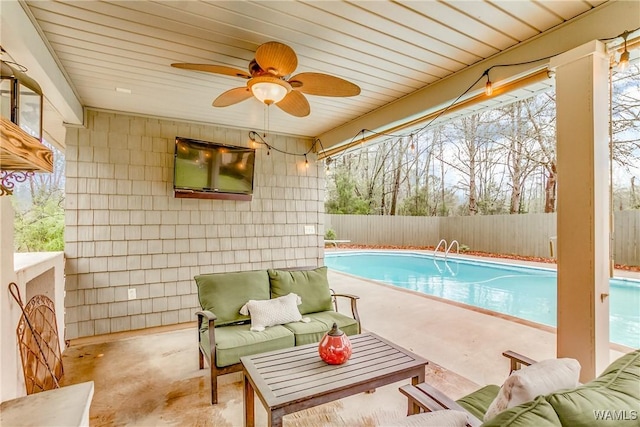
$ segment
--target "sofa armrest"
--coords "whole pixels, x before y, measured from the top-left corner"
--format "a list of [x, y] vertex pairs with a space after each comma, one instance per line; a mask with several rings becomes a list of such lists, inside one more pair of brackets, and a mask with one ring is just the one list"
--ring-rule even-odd
[[440, 391], [426, 383], [420, 383], [416, 385], [406, 385], [399, 388], [399, 391], [408, 398], [408, 415], [416, 414], [421, 410], [425, 412], [431, 412], [439, 410], [446, 410], [448, 409], [461, 411], [467, 414], [467, 426], [476, 427], [481, 425], [483, 422], [471, 414], [463, 407]]
[[525, 366], [529, 366], [537, 362], [536, 360], [532, 359], [520, 354], [510, 350], [509, 350], [502, 353], [502, 355], [510, 360], [510, 373], [520, 369]]
[[200, 328], [202, 321], [206, 319], [210, 326], [213, 326], [210, 324], [216, 320], [217, 320], [217, 316], [212, 312], [207, 310], [203, 310], [195, 313], [198, 319], [198, 328]]
[[[217, 317], [212, 311], [203, 310], [196, 312], [197, 320], [198, 344], [207, 357], [208, 358], [207, 362], [211, 368], [214, 365], [216, 356], [215, 343], [215, 321]], [[207, 322], [207, 332], [209, 340], [209, 345], [207, 349], [203, 347], [201, 331], [203, 322]], [[202, 352], [200, 355], [200, 369], [203, 369], [202, 358]]]
[[361, 331], [361, 326], [360, 319], [357, 307], [357, 301], [359, 297], [354, 295], [348, 294], [338, 294], [334, 293], [333, 289], [331, 289], [331, 294], [334, 305], [335, 311], [338, 311], [338, 298], [346, 298], [350, 300], [352, 316], [358, 323], [359, 334]]

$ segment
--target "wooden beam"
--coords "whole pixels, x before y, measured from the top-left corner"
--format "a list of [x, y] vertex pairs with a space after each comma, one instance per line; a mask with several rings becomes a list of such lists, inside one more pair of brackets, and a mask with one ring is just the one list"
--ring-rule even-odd
[[26, 171], [53, 172], [53, 152], [47, 148], [36, 138], [27, 134], [25, 131], [5, 117], [0, 117], [0, 170], [15, 170]]

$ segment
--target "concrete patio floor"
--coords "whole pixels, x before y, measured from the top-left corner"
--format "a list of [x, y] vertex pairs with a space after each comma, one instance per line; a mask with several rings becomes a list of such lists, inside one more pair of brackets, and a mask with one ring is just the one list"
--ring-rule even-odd
[[[242, 425], [242, 393], [239, 373], [227, 375], [220, 378], [220, 404], [210, 406], [207, 370], [198, 370], [196, 333], [194, 324], [73, 340], [64, 353], [65, 385], [94, 380], [96, 387], [91, 412], [91, 425], [208, 425], [233, 427]], [[432, 297], [329, 270], [329, 284], [338, 293], [347, 293], [360, 296], [358, 307], [363, 327], [430, 360], [432, 364], [427, 369], [427, 379], [455, 399], [485, 384], [501, 384], [509, 373], [508, 361], [500, 354], [506, 350], [513, 350], [538, 360], [555, 357], [555, 330], [481, 311], [470, 309]], [[372, 394], [362, 394], [285, 417], [285, 426], [371, 426], [404, 416], [406, 409], [406, 400], [397, 390], [400, 383], [384, 387]], [[257, 425], [266, 425], [266, 414], [258, 401], [256, 407]], [[624, 348], [611, 348], [611, 361], [623, 354]], [[338, 310], [349, 312], [345, 303]]]

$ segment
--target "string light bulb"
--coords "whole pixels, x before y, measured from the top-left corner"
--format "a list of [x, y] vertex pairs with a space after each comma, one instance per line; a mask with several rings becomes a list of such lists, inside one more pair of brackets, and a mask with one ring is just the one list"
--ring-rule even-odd
[[493, 92], [492, 82], [490, 80], [489, 74], [489, 70], [486, 70], [485, 73], [487, 77], [487, 81], [485, 85], [485, 93], [487, 96], [491, 96]]
[[629, 66], [630, 54], [628, 50], [627, 49], [627, 40], [629, 33], [630, 32], [626, 31], [622, 34], [622, 36], [624, 40], [624, 50], [620, 57], [619, 61], [618, 62], [618, 70], [621, 72], [625, 72]]
[[410, 149], [411, 151], [415, 151], [415, 145], [413, 135], [412, 133], [410, 136]]
[[309, 163], [307, 157], [306, 153], [305, 155], [304, 153], [305, 163], [305, 168], [309, 168]]

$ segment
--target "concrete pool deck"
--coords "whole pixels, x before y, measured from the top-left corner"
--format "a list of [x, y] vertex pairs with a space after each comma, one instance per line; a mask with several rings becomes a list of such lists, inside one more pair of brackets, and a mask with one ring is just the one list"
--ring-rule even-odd
[[[171, 326], [74, 339], [63, 353], [64, 369], [63, 386], [93, 380], [95, 391], [90, 413], [92, 426], [133, 425], [146, 426], [193, 425], [217, 427], [242, 425], [243, 405], [242, 377], [239, 372], [219, 377], [220, 404], [211, 406], [208, 369], [198, 370], [196, 323], [190, 322]], [[407, 290], [362, 279], [329, 270], [329, 284], [336, 292], [357, 294], [360, 298], [358, 305], [364, 329], [378, 334], [434, 362], [427, 366], [426, 380], [455, 400], [487, 383], [502, 384], [509, 373], [508, 361], [500, 354], [507, 349], [514, 350], [538, 360], [555, 357], [555, 334], [552, 328], [543, 329], [465, 307]], [[380, 388], [374, 393], [363, 393], [285, 417], [285, 427], [370, 427], [377, 424], [392, 425], [406, 414], [407, 400], [397, 389], [409, 380]], [[260, 403], [256, 402], [257, 425], [267, 426], [266, 412]], [[343, 301], [339, 311], [349, 312], [347, 301]], [[623, 353], [611, 350], [611, 361]]]
[[[509, 372], [508, 360], [501, 355], [504, 350], [512, 350], [537, 360], [556, 358], [556, 338], [555, 329], [525, 321], [517, 321], [509, 317], [479, 309], [474, 309], [438, 298], [329, 270], [329, 282], [336, 293], [348, 293], [360, 296], [361, 300], [358, 305], [363, 328], [374, 332], [478, 384], [501, 384]], [[466, 258], [555, 269], [555, 264], [526, 262], [497, 258], [485, 258], [459, 255]], [[610, 354], [610, 362], [625, 354], [625, 347], [613, 345]], [[640, 273], [621, 271], [616, 277], [640, 278]], [[409, 251], [413, 252], [432, 253], [428, 251]], [[347, 309], [341, 306], [340, 311]]]

